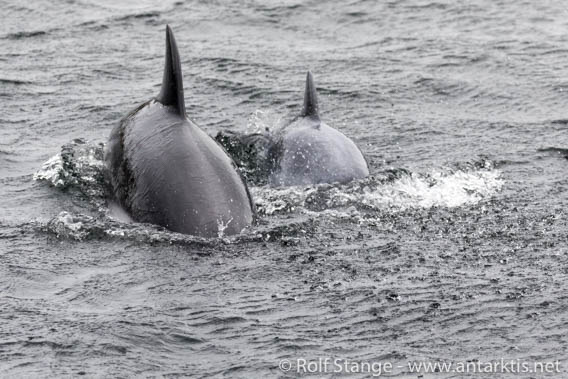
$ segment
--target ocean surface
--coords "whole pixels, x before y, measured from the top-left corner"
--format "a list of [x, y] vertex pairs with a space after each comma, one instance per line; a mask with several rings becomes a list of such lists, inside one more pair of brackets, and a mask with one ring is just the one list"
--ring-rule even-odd
[[[299, 371], [299, 360], [339, 359], [345, 362], [392, 363], [390, 376], [400, 378], [523, 377], [568, 377], [568, 210], [568, 3], [561, 1], [476, 0], [326, 1], [219, 1], [1, 0], [0, 56], [0, 377], [325, 377], [347, 373]], [[270, 129], [301, 110], [306, 70], [312, 70], [318, 90], [322, 119], [354, 140], [367, 158], [372, 177], [345, 185], [279, 188], [250, 184], [260, 217], [260, 224], [238, 236], [203, 239], [173, 233], [155, 226], [125, 222], [106, 194], [102, 151], [112, 127], [133, 108], [159, 93], [164, 60], [166, 23], [173, 28], [181, 54], [188, 116], [213, 137], [220, 131], [248, 133]], [[407, 362], [492, 362], [502, 359], [524, 362], [560, 362], [561, 373], [412, 373]], [[348, 377], [370, 377], [370, 372], [358, 372]]]

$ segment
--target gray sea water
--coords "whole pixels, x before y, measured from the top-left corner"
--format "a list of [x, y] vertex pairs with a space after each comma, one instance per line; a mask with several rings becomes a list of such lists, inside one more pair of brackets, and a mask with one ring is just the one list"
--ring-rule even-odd
[[[565, 158], [568, 136], [568, 3], [561, 1], [474, 0], [328, 1], [111, 1], [107, 0], [31, 1], [1, 0], [0, 52], [0, 376], [5, 377], [317, 377], [339, 375], [328, 371], [314, 374], [297, 372], [298, 359], [313, 361], [326, 357], [351, 362], [390, 362], [394, 367], [389, 376], [414, 378], [509, 377], [566, 377], [568, 373], [568, 162]], [[322, 118], [358, 143], [370, 164], [371, 178], [350, 184], [284, 188], [250, 187], [261, 217], [259, 225], [239, 237], [204, 240], [169, 232], [156, 226], [124, 223], [105, 195], [101, 151], [112, 127], [131, 109], [158, 93], [162, 76], [165, 24], [173, 27], [181, 54], [187, 107], [190, 118], [213, 136], [219, 131], [252, 132], [272, 127], [301, 109], [305, 71], [313, 71], [319, 93]], [[560, 361], [561, 373], [412, 373], [407, 362], [491, 362], [502, 359], [526, 362]], [[291, 362], [290, 372], [278, 368], [283, 359]], [[353, 373], [348, 377], [370, 377], [368, 373]]]

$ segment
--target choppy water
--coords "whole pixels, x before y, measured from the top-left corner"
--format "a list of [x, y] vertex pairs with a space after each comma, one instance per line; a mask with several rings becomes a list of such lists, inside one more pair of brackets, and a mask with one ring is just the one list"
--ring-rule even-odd
[[[173, 2], [84, 0], [60, 2], [3, 0], [0, 37], [0, 376], [128, 376], [141, 375], [263, 377], [288, 376], [277, 368], [281, 359], [332, 357], [356, 361], [392, 362], [396, 366], [415, 360], [442, 361], [488, 361], [501, 358], [534, 361], [560, 360], [566, 376], [568, 352], [568, 178], [564, 147], [568, 147], [568, 6], [561, 1], [313, 1], [203, 1]], [[213, 136], [220, 130], [253, 131], [272, 126], [301, 109], [305, 70], [314, 71], [324, 120], [355, 140], [369, 161], [372, 178], [346, 185], [275, 189], [257, 185], [250, 188], [262, 217], [259, 225], [243, 236], [205, 240], [171, 233], [155, 226], [124, 223], [106, 197], [102, 179], [101, 149], [113, 125], [132, 108], [158, 93], [163, 65], [165, 23], [172, 25], [181, 52], [189, 116]], [[417, 377], [403, 367], [394, 370], [394, 377]], [[432, 377], [463, 377], [459, 374], [438, 374]]]

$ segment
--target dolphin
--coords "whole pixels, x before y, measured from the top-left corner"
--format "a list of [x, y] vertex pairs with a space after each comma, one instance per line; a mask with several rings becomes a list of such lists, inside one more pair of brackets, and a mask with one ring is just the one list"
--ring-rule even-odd
[[233, 161], [221, 146], [189, 119], [186, 113], [181, 66], [178, 49], [171, 28], [166, 26], [166, 50], [165, 65], [161, 90], [158, 96], [139, 106], [127, 115], [111, 132], [105, 152], [105, 162], [108, 168], [111, 186], [115, 197], [135, 221], [160, 225], [172, 231], [203, 237], [237, 234], [253, 223], [256, 216], [253, 202], [247, 186]]
[[277, 130], [271, 138], [273, 143], [269, 152], [272, 162], [272, 173], [269, 178], [269, 183], [273, 186], [309, 185], [323, 183], [344, 183], [369, 176], [367, 161], [355, 143], [341, 132], [331, 127], [322, 121], [319, 114], [319, 108], [316, 89], [312, 74], [308, 70], [307, 74], [303, 107], [299, 116], [289, 124]]

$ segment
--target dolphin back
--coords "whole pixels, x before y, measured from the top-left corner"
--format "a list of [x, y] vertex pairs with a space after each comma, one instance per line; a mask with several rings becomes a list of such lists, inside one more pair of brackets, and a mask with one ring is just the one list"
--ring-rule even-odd
[[364, 178], [369, 175], [367, 161], [360, 150], [353, 141], [342, 133], [326, 124], [320, 119], [317, 93], [312, 73], [307, 72], [303, 107], [299, 117], [278, 131], [278, 141], [274, 144], [270, 154], [273, 158], [274, 164], [274, 170], [269, 180], [272, 185], [279, 186], [304, 185], [339, 182], [344, 183], [352, 180]]
[[115, 197], [136, 221], [161, 225], [173, 231], [204, 237], [212, 237], [239, 233], [253, 222], [255, 217], [254, 205], [247, 187], [233, 161], [217, 143], [186, 117], [180, 59], [173, 34], [168, 25], [166, 32], [166, 62], [161, 90], [157, 97], [141, 105], [125, 117], [112, 131], [108, 142], [105, 156]]

